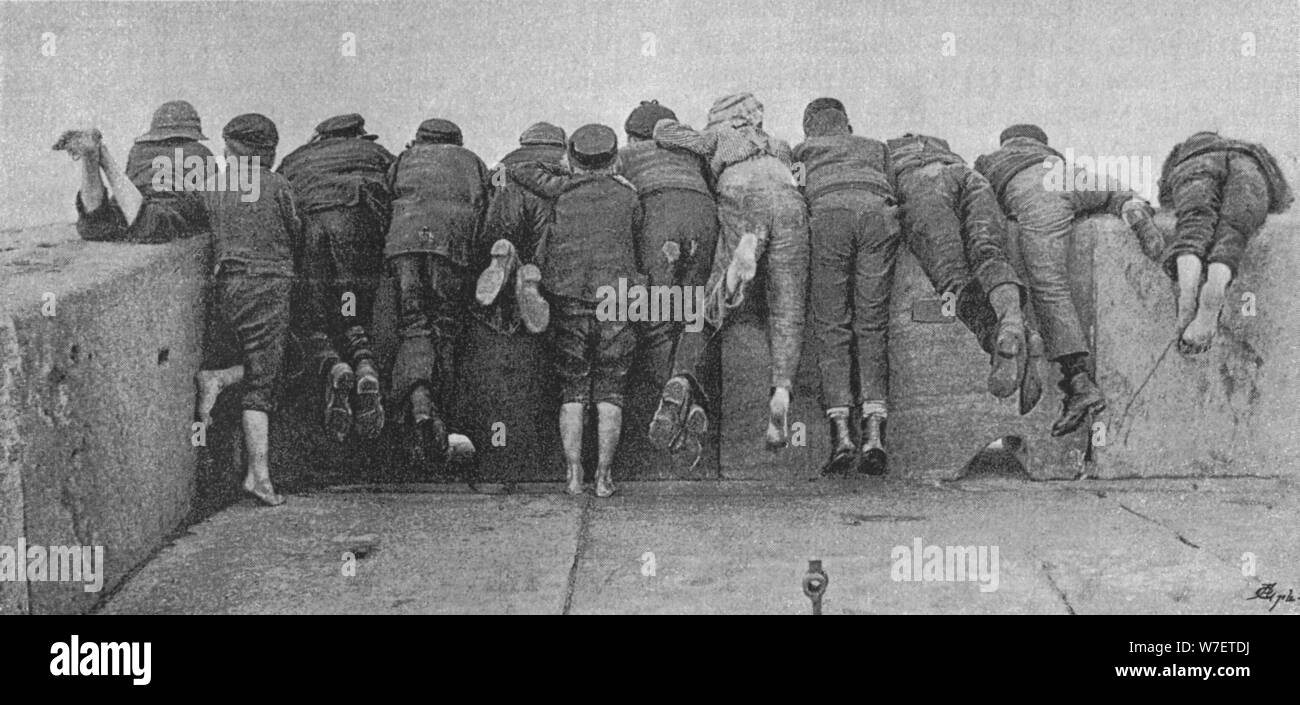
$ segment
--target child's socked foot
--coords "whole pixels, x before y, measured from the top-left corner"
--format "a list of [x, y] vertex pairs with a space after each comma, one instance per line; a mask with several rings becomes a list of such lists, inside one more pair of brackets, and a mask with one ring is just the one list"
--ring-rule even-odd
[[285, 504], [285, 499], [275, 491], [269, 479], [261, 480], [250, 476], [245, 479], [243, 486], [244, 490], [264, 504], [264, 505], [273, 507]]

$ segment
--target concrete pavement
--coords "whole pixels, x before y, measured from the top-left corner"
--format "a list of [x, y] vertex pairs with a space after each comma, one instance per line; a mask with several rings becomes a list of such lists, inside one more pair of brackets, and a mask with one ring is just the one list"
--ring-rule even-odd
[[[821, 558], [830, 578], [826, 614], [923, 613], [1267, 613], [1269, 605], [1250, 598], [1263, 583], [1276, 582], [1278, 591], [1300, 587], [1300, 548], [1293, 539], [1300, 513], [1296, 483], [1283, 480], [1163, 480], [1032, 483], [998, 477], [930, 485], [891, 478], [790, 484], [734, 481], [622, 483], [620, 494], [608, 500], [569, 497], [547, 484], [481, 487], [479, 494], [457, 485], [343, 486], [292, 497], [283, 509], [262, 509], [245, 500], [204, 520], [172, 541], [97, 609], [102, 613], [806, 613], [811, 609], [799, 586], [809, 558]], [[922, 546], [986, 548], [985, 572], [964, 578], [941, 565], [927, 574], [930, 554], [900, 562], [902, 548], [911, 549]], [[1277, 604], [1272, 612], [1300, 614], [1298, 602]]]

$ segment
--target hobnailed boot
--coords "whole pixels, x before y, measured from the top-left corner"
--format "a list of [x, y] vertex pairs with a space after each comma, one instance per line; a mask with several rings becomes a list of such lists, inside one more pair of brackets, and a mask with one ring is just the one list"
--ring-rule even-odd
[[514, 273], [518, 263], [518, 259], [515, 247], [509, 240], [499, 239], [493, 243], [490, 253], [491, 261], [487, 268], [482, 272], [477, 281], [475, 298], [481, 306], [489, 306], [496, 300], [510, 275]]
[[1041, 335], [1036, 331], [1030, 330], [1028, 334], [1028, 357], [1024, 376], [1020, 384], [1019, 405], [1019, 415], [1025, 415], [1034, 409], [1040, 400], [1043, 392], [1042, 383], [1039, 367], [1044, 356], [1044, 345]]
[[677, 376], [667, 380], [662, 391], [660, 401], [649, 427], [649, 441], [659, 450], [670, 450], [679, 445], [686, 418], [691, 406], [691, 386], [688, 378]]
[[548, 301], [540, 293], [541, 271], [534, 263], [520, 266], [516, 273], [516, 301], [520, 317], [528, 331], [535, 334], [543, 333], [549, 327], [550, 310]]
[[371, 440], [377, 438], [384, 426], [384, 410], [382, 404], [379, 375], [370, 359], [362, 359], [356, 362], [356, 390], [357, 402], [353, 411], [354, 422], [358, 435]]
[[886, 474], [888, 469], [887, 456], [884, 446], [886, 423], [886, 418], [879, 414], [868, 414], [862, 421], [862, 433], [863, 441], [860, 465], [861, 470], [867, 474], [877, 476]]
[[328, 374], [325, 396], [324, 425], [339, 443], [345, 440], [352, 427], [353, 415], [349, 399], [357, 383], [355, 373], [350, 365], [344, 362], [336, 362]]
[[685, 447], [688, 441], [694, 442], [696, 456], [690, 467], [691, 471], [695, 469], [702, 458], [704, 447], [703, 447], [708, 431], [708, 419], [707, 414], [703, 407], [698, 404], [692, 404], [686, 418], [682, 435], [675, 449], [680, 450]]
[[1122, 218], [1137, 237], [1142, 252], [1150, 259], [1158, 263], [1162, 262], [1165, 248], [1165, 234], [1154, 222], [1154, 209], [1143, 199], [1131, 199], [1122, 206]]
[[1086, 372], [1079, 372], [1060, 383], [1060, 387], [1067, 396], [1063, 401], [1061, 417], [1053, 424], [1051, 435], [1055, 437], [1063, 436], [1077, 430], [1090, 415], [1102, 412], [1106, 409], [1107, 403], [1101, 391]]
[[857, 448], [851, 436], [849, 419], [848, 414], [828, 416], [830, 429], [831, 447], [831, 456], [821, 471], [823, 475], [845, 475], [853, 471], [857, 461]]
[[1026, 352], [1025, 329], [1020, 306], [1020, 288], [1013, 284], [1003, 284], [996, 287], [987, 295], [990, 305], [996, 313], [998, 321], [993, 333], [994, 337], [990, 362], [991, 368], [987, 382], [989, 392], [997, 398], [1007, 398], [1020, 387], [1026, 368]]
[[411, 391], [409, 409], [411, 425], [408, 431], [408, 452], [416, 465], [426, 469], [429, 465], [440, 466], [448, 458], [449, 435], [443, 422], [434, 405], [428, 388], [422, 385]]

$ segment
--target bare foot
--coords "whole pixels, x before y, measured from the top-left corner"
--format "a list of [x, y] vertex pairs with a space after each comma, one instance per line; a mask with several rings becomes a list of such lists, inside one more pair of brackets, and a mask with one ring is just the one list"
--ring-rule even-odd
[[263, 503], [264, 505], [273, 507], [282, 505], [286, 502], [282, 496], [276, 493], [269, 479], [260, 481], [251, 476], [247, 476], [243, 484], [244, 490]]
[[566, 492], [571, 495], [576, 496], [584, 494], [584, 488], [581, 468], [575, 470], [570, 468], [567, 473], [567, 481]]
[[597, 497], [603, 498], [607, 498], [611, 496], [615, 493], [616, 489], [609, 472], [602, 473], [598, 472], [596, 478], [596, 482], [595, 493]]
[[222, 390], [225, 386], [223, 376], [220, 371], [210, 370], [200, 370], [194, 377], [197, 390], [196, 409], [196, 415], [201, 423], [206, 427], [210, 427], [212, 423], [212, 411]]
[[789, 431], [788, 414], [790, 397], [787, 389], [783, 387], [777, 387], [773, 394], [769, 403], [769, 422], [766, 433], [766, 443], [769, 450], [777, 450], [785, 447], [788, 443]]
[[1212, 347], [1213, 339], [1218, 327], [1219, 314], [1221, 310], [1220, 306], [1209, 306], [1207, 301], [1202, 301], [1196, 316], [1188, 326], [1183, 331], [1180, 339], [1179, 348], [1184, 354], [1193, 355], [1204, 353]]

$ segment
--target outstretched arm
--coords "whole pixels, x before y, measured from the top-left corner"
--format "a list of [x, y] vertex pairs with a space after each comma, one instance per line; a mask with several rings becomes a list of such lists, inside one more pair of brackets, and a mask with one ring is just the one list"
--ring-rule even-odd
[[663, 146], [681, 148], [706, 158], [711, 157], [717, 148], [718, 134], [713, 132], [700, 132], [689, 126], [669, 118], [658, 120], [653, 132], [655, 142]]

